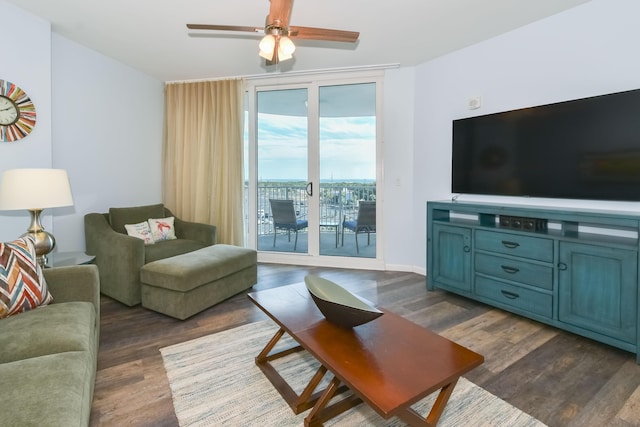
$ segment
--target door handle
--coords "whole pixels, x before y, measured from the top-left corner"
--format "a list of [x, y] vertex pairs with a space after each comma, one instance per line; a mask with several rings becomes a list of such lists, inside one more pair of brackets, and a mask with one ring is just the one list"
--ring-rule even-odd
[[313, 187], [312, 182], [309, 182], [307, 185], [305, 190], [308, 196], [313, 196]]

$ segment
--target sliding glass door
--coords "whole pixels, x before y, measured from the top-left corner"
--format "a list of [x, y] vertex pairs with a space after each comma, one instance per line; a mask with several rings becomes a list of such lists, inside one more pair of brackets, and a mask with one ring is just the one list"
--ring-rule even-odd
[[308, 183], [308, 145], [307, 88], [264, 91], [257, 92], [257, 194], [258, 216], [257, 221], [258, 251], [266, 251], [308, 253], [308, 197], [311, 193], [311, 187]]
[[[319, 229], [320, 255], [376, 258], [376, 219], [375, 212], [376, 188], [376, 83], [362, 83], [360, 84], [323, 86], [319, 87], [319, 156], [320, 174], [319, 179], [320, 217]], [[364, 218], [364, 211], [360, 211], [361, 201], [373, 202], [367, 205], [371, 213]], [[358, 225], [358, 214], [361, 218]]]
[[253, 241], [261, 256], [285, 262], [287, 256], [296, 257], [295, 263], [315, 263], [311, 259], [327, 259], [322, 265], [340, 265], [340, 258], [346, 266], [353, 259], [379, 259], [379, 243], [381, 235], [378, 216], [378, 186], [381, 174], [379, 125], [376, 114], [379, 108], [378, 81], [348, 83], [322, 82], [256, 87], [248, 93], [248, 119], [246, 149], [248, 182], [247, 195], [247, 212], [255, 212], [255, 218], [249, 217], [249, 242]]

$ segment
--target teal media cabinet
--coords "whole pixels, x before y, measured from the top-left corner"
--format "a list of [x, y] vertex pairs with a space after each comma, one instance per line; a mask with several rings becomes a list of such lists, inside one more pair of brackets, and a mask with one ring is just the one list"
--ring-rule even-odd
[[568, 331], [635, 353], [640, 364], [639, 291], [640, 214], [583, 209], [450, 201], [427, 202], [427, 289], [433, 290], [437, 288], [459, 294]]

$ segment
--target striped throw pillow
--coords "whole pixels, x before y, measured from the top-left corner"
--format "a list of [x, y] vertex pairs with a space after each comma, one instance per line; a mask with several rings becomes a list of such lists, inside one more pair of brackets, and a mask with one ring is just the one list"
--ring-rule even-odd
[[49, 291], [36, 255], [35, 244], [31, 237], [22, 237], [11, 242], [5, 243], [0, 243], [0, 319], [48, 304], [54, 300]]

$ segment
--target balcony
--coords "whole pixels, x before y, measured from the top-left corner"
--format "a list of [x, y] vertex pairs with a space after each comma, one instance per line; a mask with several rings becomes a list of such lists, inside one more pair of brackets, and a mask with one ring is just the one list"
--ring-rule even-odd
[[[320, 255], [375, 258], [376, 237], [375, 233], [370, 235], [370, 243], [367, 244], [367, 234], [358, 234], [360, 253], [356, 253], [355, 238], [351, 231], [345, 229], [344, 238], [344, 247], [342, 243], [342, 219], [356, 219], [359, 200], [376, 200], [376, 188], [374, 182], [366, 183], [340, 182], [342, 183], [321, 183], [320, 188], [314, 190], [320, 193]], [[274, 243], [274, 232], [269, 199], [284, 199], [293, 200], [294, 206], [298, 219], [308, 219], [308, 203], [306, 189], [307, 182], [259, 182], [258, 186], [257, 215], [257, 226], [258, 250], [274, 252], [294, 252], [294, 234], [292, 233], [290, 242], [286, 232], [279, 231]], [[309, 229], [298, 232], [298, 241], [295, 253], [308, 253], [308, 237]], [[246, 185], [244, 195], [248, 194]]]

